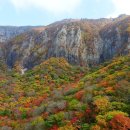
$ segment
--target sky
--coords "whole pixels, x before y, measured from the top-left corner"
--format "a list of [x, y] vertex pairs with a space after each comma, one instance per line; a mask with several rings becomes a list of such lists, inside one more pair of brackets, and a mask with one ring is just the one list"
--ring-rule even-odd
[[54, 22], [59, 20], [73, 18], [73, 19], [88, 18], [94, 19], [101, 18], [106, 17], [104, 18], [116, 17], [120, 15], [121, 14], [130, 14], [130, 0], [0, 0], [0, 25], [10, 25], [17, 26], [34, 25], [32, 26], [41, 25], [47, 25]]

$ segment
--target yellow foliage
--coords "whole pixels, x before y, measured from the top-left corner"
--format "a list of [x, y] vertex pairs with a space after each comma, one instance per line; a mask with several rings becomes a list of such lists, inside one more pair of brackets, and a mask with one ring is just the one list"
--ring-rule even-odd
[[105, 97], [100, 97], [102, 98], [99, 98], [94, 101], [94, 105], [96, 105], [98, 111], [101, 112], [105, 112], [108, 108], [109, 110], [110, 104], [109, 100]]
[[92, 127], [91, 130], [101, 130], [100, 126], [98, 125], [96, 125]]
[[58, 130], [77, 130], [77, 128], [76, 128], [71, 125], [68, 125], [58, 128]]

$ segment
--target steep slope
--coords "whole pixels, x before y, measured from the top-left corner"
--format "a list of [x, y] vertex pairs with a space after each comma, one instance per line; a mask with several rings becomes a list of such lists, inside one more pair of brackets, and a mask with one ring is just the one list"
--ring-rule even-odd
[[[63, 58], [52, 58], [48, 60], [37, 66], [31, 70], [27, 71], [25, 75], [22, 76], [17, 73], [12, 73], [13, 80], [7, 84], [0, 85], [0, 123], [0, 127], [2, 130], [6, 129], [13, 130], [67, 130], [69, 129], [74, 130], [93, 130], [97, 129], [110, 130], [112, 129], [119, 130], [125, 129], [126, 130], [130, 129], [130, 117], [130, 82], [129, 78], [130, 74], [130, 56], [126, 56], [124, 57], [120, 57], [106, 63], [97, 68], [90, 70], [86, 70], [83, 68], [78, 67], [69, 65]], [[86, 76], [83, 75], [86, 73]]]
[[38, 32], [39, 32], [43, 31], [45, 27], [43, 26], [23, 26], [19, 27], [13, 26], [0, 26], [0, 58], [3, 58], [3, 60], [7, 59], [5, 57], [7, 53], [7, 49], [10, 49], [7, 47], [11, 47], [9, 45], [6, 47], [7, 42], [12, 39], [19, 35], [23, 35], [22, 34], [27, 32], [34, 31], [34, 30]]
[[[83, 21], [68, 22], [64, 21], [63, 23], [56, 23], [49, 26], [41, 33], [37, 35], [33, 33], [36, 33], [34, 32], [30, 32], [22, 36], [23, 35], [21, 35], [17, 37], [8, 44], [12, 47], [11, 48], [8, 53], [10, 55], [6, 56], [8, 57], [7, 61], [9, 60], [8, 64], [10, 65], [10, 60], [14, 62], [15, 60], [19, 59], [21, 63], [19, 64], [24, 64], [22, 65], [28, 68], [33, 66], [30, 65], [40, 64], [38, 63], [51, 57], [65, 57], [70, 63], [77, 64], [83, 64], [87, 66], [88, 62], [94, 64], [98, 62], [99, 56], [99, 49], [100, 45], [96, 47], [96, 43], [93, 42], [94, 38], [93, 34], [98, 40], [98, 33], [95, 27], [90, 23], [92, 22], [87, 22], [87, 23]], [[85, 25], [87, 30], [83, 30]], [[16, 59], [11, 59], [12, 55], [15, 55], [12, 57]], [[21, 37], [20, 41], [19, 37]]]
[[121, 20], [119, 20], [113, 23], [114, 24], [109, 24], [104, 27], [100, 30], [100, 34], [101, 38], [102, 39], [104, 43], [103, 45], [103, 49], [101, 57], [101, 60], [105, 60], [110, 59], [114, 56], [125, 54], [128, 54], [130, 50], [130, 17], [126, 17], [125, 19]]
[[13, 67], [15, 64], [15, 62], [19, 62], [19, 64], [25, 68], [31, 68], [39, 64], [47, 59], [51, 57], [64, 57], [69, 63], [74, 64], [88, 66], [93, 66], [98, 64], [108, 59], [112, 59], [114, 56], [119, 55], [127, 54], [129, 51], [129, 29], [130, 17], [125, 15], [124, 17], [124, 15], [114, 19], [95, 19], [97, 20], [88, 19], [74, 20], [72, 19], [60, 21], [47, 26], [43, 29], [43, 31], [32, 30], [21, 35], [17, 36], [11, 40], [6, 44], [5, 45], [3, 49], [5, 53], [5, 58], [9, 67]]
[[[5, 128], [9, 129], [14, 128], [12, 129], [17, 129], [19, 130], [20, 128], [29, 130], [30, 129], [32, 130], [33, 128], [29, 128], [28, 124], [29, 120], [35, 120], [40, 113], [41, 115], [44, 110], [44, 106], [47, 111], [49, 112], [45, 113], [45, 117], [47, 113], [49, 114], [53, 113], [54, 109], [51, 102], [53, 98], [55, 101], [60, 98], [63, 97], [63, 93], [65, 88], [66, 87], [62, 85], [66, 85], [75, 81], [79, 76], [82, 77], [84, 72], [83, 69], [78, 67], [74, 67], [70, 65], [62, 58], [52, 58], [37, 66], [32, 70], [29, 70], [26, 74], [22, 76], [18, 74], [20, 73], [11, 72], [8, 74], [12, 77], [9, 77], [7, 81], [7, 79], [1, 79], [0, 84], [0, 92], [1, 90], [0, 97], [0, 127], [2, 127], [2, 130]], [[65, 101], [63, 98], [59, 103], [59, 105], [64, 105]], [[26, 125], [24, 124], [28, 125], [23, 127], [22, 125]]]

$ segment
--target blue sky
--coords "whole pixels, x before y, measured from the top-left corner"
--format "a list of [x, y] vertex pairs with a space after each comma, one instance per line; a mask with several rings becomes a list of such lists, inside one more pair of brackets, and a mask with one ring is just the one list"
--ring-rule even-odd
[[0, 0], [0, 17], [1, 17], [0, 21], [0, 25], [13, 25], [17, 26], [30, 25], [47, 25], [53, 22], [68, 18], [72, 18], [76, 19], [81, 18], [92, 18], [97, 19], [95, 18], [110, 17], [116, 17], [120, 14], [130, 14], [130, 7], [129, 9], [130, 4], [130, 0]]

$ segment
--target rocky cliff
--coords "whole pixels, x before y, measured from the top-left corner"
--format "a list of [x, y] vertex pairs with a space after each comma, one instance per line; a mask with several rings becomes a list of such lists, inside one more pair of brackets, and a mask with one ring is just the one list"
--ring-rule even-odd
[[6, 41], [6, 42], [1, 48], [1, 55], [6, 61], [9, 67], [13, 67], [17, 63], [24, 67], [28, 68], [32, 68], [34, 66], [51, 57], [63, 57], [67, 59], [71, 64], [75, 64], [88, 66], [92, 66], [118, 55], [127, 54], [130, 48], [130, 16], [123, 15], [115, 19], [95, 19], [97, 20], [89, 19], [85, 19], [77, 20], [69, 19], [57, 22], [56, 22], [41, 29], [34, 28], [12, 38]]

